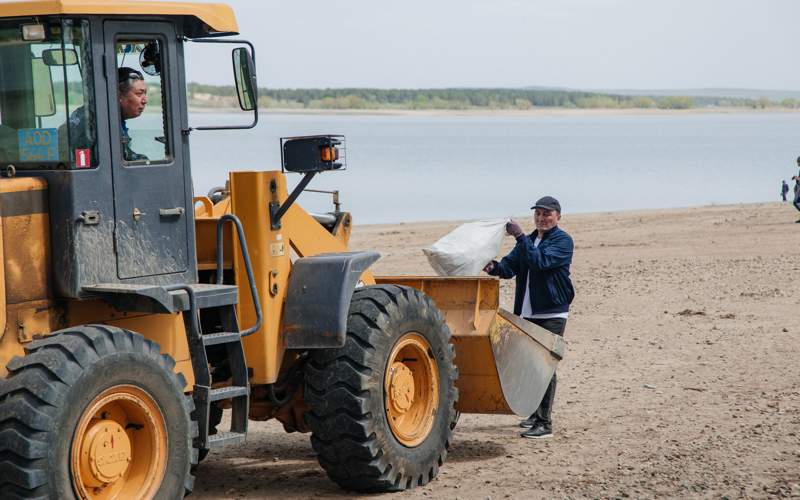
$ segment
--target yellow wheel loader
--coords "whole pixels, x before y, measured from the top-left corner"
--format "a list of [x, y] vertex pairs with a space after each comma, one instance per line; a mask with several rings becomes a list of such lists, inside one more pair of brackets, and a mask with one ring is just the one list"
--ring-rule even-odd
[[[224, 5], [166, 2], [41, 0], [0, 3], [0, 312], [0, 498], [176, 498], [191, 492], [199, 460], [218, 447], [246, 441], [248, 420], [278, 419], [288, 431], [310, 432], [314, 450], [329, 477], [344, 488], [357, 491], [397, 491], [431, 482], [444, 464], [459, 413], [515, 413], [527, 417], [536, 409], [564, 349], [561, 339], [500, 309], [496, 278], [376, 277], [368, 270], [379, 254], [347, 251], [352, 217], [339, 209], [314, 216], [294, 202], [315, 176], [344, 168], [344, 137], [332, 135], [282, 139], [280, 170], [230, 172], [225, 185], [207, 196], [193, 197], [189, 152], [189, 138], [226, 128], [252, 128], [258, 120], [254, 47], [246, 41], [231, 38], [238, 30], [232, 11]], [[187, 44], [231, 43], [236, 97], [253, 121], [241, 126], [190, 127], [183, 57]], [[286, 173], [304, 176], [289, 193]]]

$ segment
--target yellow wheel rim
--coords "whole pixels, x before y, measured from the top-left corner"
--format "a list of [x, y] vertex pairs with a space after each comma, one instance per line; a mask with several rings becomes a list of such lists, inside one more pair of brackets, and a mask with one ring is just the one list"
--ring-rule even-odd
[[396, 439], [408, 448], [421, 444], [429, 434], [433, 426], [438, 407], [439, 389], [439, 378], [437, 362], [427, 340], [419, 334], [411, 332], [402, 336], [393, 348], [388, 360], [384, 381], [385, 406], [388, 423]]
[[80, 498], [103, 500], [109, 499], [152, 498], [161, 484], [165, 474], [167, 458], [167, 432], [163, 415], [155, 400], [145, 391], [132, 385], [118, 385], [105, 390], [90, 403], [80, 418], [71, 446], [71, 467], [74, 488]]

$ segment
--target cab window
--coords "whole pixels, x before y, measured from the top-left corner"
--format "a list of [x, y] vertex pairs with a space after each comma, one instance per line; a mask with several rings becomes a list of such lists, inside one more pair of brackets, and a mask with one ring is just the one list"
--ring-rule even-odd
[[76, 19], [35, 19], [0, 22], [0, 167], [11, 165], [18, 169], [89, 168], [97, 165], [95, 109], [92, 81], [92, 62], [88, 20]]
[[163, 41], [159, 39], [120, 39], [116, 41], [118, 97], [120, 116], [120, 131], [122, 160], [125, 165], [131, 166], [170, 162], [173, 158], [166, 125], [168, 115], [166, 107], [167, 101], [163, 96], [166, 85], [162, 65]]

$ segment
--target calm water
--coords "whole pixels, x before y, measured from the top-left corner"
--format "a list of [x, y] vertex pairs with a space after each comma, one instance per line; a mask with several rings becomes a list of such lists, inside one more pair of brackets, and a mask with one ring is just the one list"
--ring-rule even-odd
[[[357, 223], [374, 223], [495, 217], [526, 213], [533, 200], [546, 193], [559, 198], [566, 213], [645, 208], [659, 208], [778, 200], [780, 181], [798, 173], [795, 161], [800, 152], [800, 114], [734, 114], [578, 116], [426, 116], [262, 115], [259, 126], [251, 131], [191, 133], [195, 191], [199, 194], [224, 183], [228, 170], [271, 170], [280, 168], [279, 137], [331, 133], [347, 135], [347, 171], [322, 173], [310, 183], [313, 189], [340, 189], [344, 208], [352, 212]], [[300, 197], [300, 203], [310, 211], [330, 211], [330, 197], [309, 193]], [[231, 115], [193, 114], [190, 125], [231, 122]], [[291, 186], [300, 178], [297, 174], [289, 174]]]

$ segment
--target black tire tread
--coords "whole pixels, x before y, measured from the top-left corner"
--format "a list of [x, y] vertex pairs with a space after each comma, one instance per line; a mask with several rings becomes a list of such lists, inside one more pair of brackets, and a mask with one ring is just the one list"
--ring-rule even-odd
[[[163, 369], [172, 373], [175, 363], [171, 357], [161, 354], [158, 344], [130, 331], [106, 325], [89, 325], [65, 329], [44, 339], [33, 341], [25, 347], [26, 355], [14, 358], [8, 364], [9, 376], [0, 382], [0, 498], [34, 498], [47, 496], [46, 471], [47, 437], [52, 431], [56, 417], [62, 406], [69, 403], [63, 400], [67, 391], [79, 378], [84, 368], [103, 356], [115, 352], [123, 352], [143, 354], [157, 361]], [[192, 396], [184, 396], [181, 401], [189, 415], [195, 409]], [[194, 480], [189, 472], [184, 480], [185, 494], [190, 494]], [[192, 440], [198, 435], [196, 421], [191, 424]], [[197, 453], [194, 449], [190, 455], [196, 465]], [[177, 383], [186, 384], [182, 376], [176, 377]]]
[[395, 285], [377, 285], [356, 289], [351, 300], [346, 342], [343, 348], [316, 351], [306, 368], [306, 402], [310, 409], [306, 414], [306, 420], [312, 431], [311, 442], [321, 465], [332, 479], [344, 488], [359, 491], [397, 491], [425, 484], [437, 475], [439, 466], [444, 463], [450, 443], [450, 434], [446, 435], [443, 449], [430, 467], [411, 476], [404, 475], [383, 452], [380, 440], [376, 433], [376, 416], [370, 412], [370, 389], [375, 389], [370, 363], [376, 356], [376, 342], [387, 335], [385, 329], [393, 310], [397, 310], [402, 300], [433, 318], [444, 327], [446, 351], [445, 359], [450, 368], [448, 386], [452, 392], [453, 405], [449, 410], [449, 421], [455, 420], [457, 395], [455, 384], [457, 373], [453, 363], [454, 349], [450, 341], [450, 334], [443, 317], [429, 297], [412, 288]]

